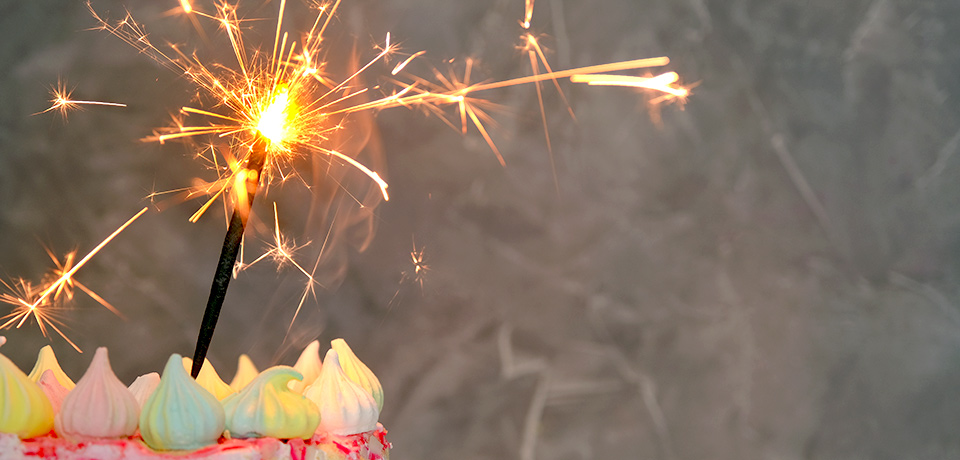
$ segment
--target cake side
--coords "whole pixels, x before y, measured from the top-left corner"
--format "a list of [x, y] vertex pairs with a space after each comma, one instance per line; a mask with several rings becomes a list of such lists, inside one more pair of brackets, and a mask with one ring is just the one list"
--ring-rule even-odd
[[204, 460], [389, 460], [390, 443], [386, 439], [387, 431], [379, 423], [377, 428], [368, 432], [345, 436], [341, 436], [324, 433], [316, 435], [309, 440], [266, 438], [235, 439], [223, 438], [216, 444], [192, 451], [157, 451], [152, 449], [137, 436], [123, 439], [93, 440], [74, 442], [58, 437], [54, 434], [22, 440], [15, 435], [0, 433], [0, 460]]
[[[390, 447], [384, 427], [378, 421], [382, 390], [374, 375], [347, 348], [342, 359], [334, 349], [329, 350], [316, 378], [305, 385], [292, 385], [304, 377], [296, 369], [280, 365], [265, 370], [221, 401], [206, 387], [221, 380], [194, 381], [186, 372], [179, 355], [171, 355], [162, 376], [141, 376], [128, 389], [112, 373], [105, 349], [99, 349], [88, 371], [72, 389], [67, 389], [54, 376], [59, 366], [49, 349], [43, 352], [30, 378], [10, 362], [0, 366], [0, 375], [5, 391], [0, 391], [0, 407], [24, 409], [15, 411], [0, 411], [0, 460], [40, 459], [101, 460], [173, 459], [232, 460], [388, 460]], [[365, 372], [351, 372], [359, 381], [344, 372], [341, 362]], [[318, 348], [311, 345], [305, 352], [315, 354], [320, 368]], [[343, 351], [346, 343], [338, 343]]]

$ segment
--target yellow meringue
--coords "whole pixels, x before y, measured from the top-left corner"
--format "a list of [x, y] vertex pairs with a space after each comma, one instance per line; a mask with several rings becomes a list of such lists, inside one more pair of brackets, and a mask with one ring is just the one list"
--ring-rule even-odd
[[0, 433], [9, 433], [14, 434], [23, 439], [36, 437], [49, 433], [54, 427], [54, 414], [52, 406], [42, 389], [6, 357], [0, 354]]
[[69, 392], [64, 399], [59, 414], [57, 414], [55, 427], [58, 434], [68, 439], [97, 438], [118, 438], [131, 436], [136, 432], [140, 408], [134, 396], [120, 380], [115, 376], [109, 363], [108, 354], [106, 347], [100, 347], [96, 351], [89, 367], [74, 389]]
[[240, 354], [238, 361], [238, 365], [236, 373], [229, 385], [234, 391], [239, 392], [248, 384], [257, 377], [259, 373], [256, 367], [248, 355], [244, 354]]
[[244, 438], [257, 437], [271, 437], [283, 439], [301, 438], [308, 439], [312, 437], [320, 421], [320, 414], [315, 404], [303, 396], [289, 389], [286, 383], [303, 378], [301, 374], [289, 366], [275, 366], [264, 371], [240, 392], [230, 396], [223, 401], [226, 418], [226, 427], [232, 437]]
[[320, 375], [322, 367], [322, 363], [319, 356], [319, 341], [314, 340], [304, 349], [293, 367], [304, 377], [299, 381], [292, 381], [288, 384], [293, 391], [302, 394], [306, 386], [310, 384]]
[[336, 350], [339, 358], [340, 364], [345, 374], [349, 379], [369, 392], [377, 402], [378, 410], [382, 411], [383, 405], [384, 395], [382, 386], [375, 374], [361, 361], [357, 357], [344, 339], [338, 338], [331, 342], [332, 349]]
[[71, 390], [75, 387], [75, 383], [67, 376], [61, 368], [51, 346], [48, 345], [41, 348], [37, 360], [33, 369], [29, 374], [29, 378], [37, 383], [45, 370], [52, 370], [54, 375], [64, 388]]
[[[235, 393], [235, 390], [229, 385], [223, 381], [212, 365], [206, 357], [196, 380], [201, 386], [212, 394], [221, 401], [228, 396]], [[185, 357], [182, 359], [185, 370], [189, 373], [192, 371], [193, 360], [190, 358]]]
[[341, 367], [336, 349], [330, 349], [324, 359], [324, 365], [320, 375], [315, 382], [306, 389], [304, 395], [318, 405], [321, 419], [317, 430], [343, 436], [367, 432], [376, 428], [379, 415], [379, 410], [376, 402], [369, 392], [346, 377]]
[[192, 450], [216, 443], [225, 428], [225, 423], [223, 407], [216, 397], [191, 378], [184, 368], [181, 356], [174, 353], [168, 361], [161, 377], [160, 383], [144, 405], [140, 418], [140, 429], [141, 435], [146, 444], [156, 450]]

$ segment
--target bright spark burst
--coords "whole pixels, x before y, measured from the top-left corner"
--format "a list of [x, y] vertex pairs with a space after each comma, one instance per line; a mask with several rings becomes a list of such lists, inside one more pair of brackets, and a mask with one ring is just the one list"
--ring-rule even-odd
[[[208, 159], [218, 167], [218, 179], [190, 191], [210, 195], [209, 199], [190, 220], [197, 221], [213, 201], [225, 197], [234, 201], [246, 193], [236, 185], [246, 182], [247, 165], [252, 147], [261, 136], [269, 141], [266, 164], [261, 183], [268, 184], [271, 178], [286, 177], [292, 158], [303, 155], [323, 155], [346, 163], [364, 173], [379, 186], [384, 199], [388, 199], [387, 184], [378, 173], [350, 156], [328, 145], [331, 135], [344, 128], [344, 116], [350, 112], [348, 103], [370, 90], [361, 86], [361, 74], [372, 65], [385, 59], [397, 50], [388, 37], [379, 53], [362, 68], [336, 84], [325, 75], [326, 63], [321, 60], [323, 35], [340, 2], [321, 6], [310, 30], [298, 40], [292, 39], [282, 26], [286, 1], [282, 0], [279, 7], [272, 50], [269, 54], [245, 45], [242, 23], [235, 6], [225, 2], [217, 4], [215, 13], [206, 13], [186, 0], [180, 3], [185, 14], [213, 21], [228, 38], [234, 53], [234, 65], [207, 62], [175, 45], [164, 51], [151, 42], [144, 28], [128, 14], [124, 19], [112, 24], [102, 18], [88, 5], [100, 28], [113, 34], [164, 65], [180, 72], [200, 89], [202, 102], [209, 102], [210, 108], [185, 106], [173, 126], [161, 129], [148, 139], [162, 143], [174, 139], [210, 136], [229, 139], [236, 162], [225, 167], [216, 157]], [[197, 125], [187, 123], [199, 117]]]
[[0, 281], [7, 292], [0, 293], [0, 302], [14, 307], [10, 313], [0, 319], [6, 321], [0, 325], [0, 330], [13, 327], [20, 328], [28, 319], [33, 318], [44, 336], [48, 336], [48, 327], [53, 330], [79, 352], [82, 352], [78, 346], [66, 336], [58, 326], [64, 325], [58, 318], [58, 314], [66, 309], [66, 305], [74, 296], [74, 289], [78, 288], [100, 304], [115, 314], [122, 317], [121, 313], [107, 301], [83, 284], [73, 278], [76, 272], [104, 247], [137, 219], [147, 211], [146, 206], [117, 229], [75, 264], [76, 251], [69, 252], [62, 262], [47, 248], [47, 253], [52, 260], [55, 266], [37, 285], [28, 280], [18, 279], [12, 282]]
[[[374, 47], [372, 58], [344, 78], [334, 78], [326, 62], [325, 33], [342, 0], [331, 0], [313, 4], [315, 15], [310, 29], [296, 36], [284, 29], [285, 0], [280, 0], [272, 46], [265, 50], [247, 44], [244, 37], [250, 19], [241, 19], [237, 4], [220, 1], [209, 11], [189, 0], [179, 0], [179, 6], [170, 12], [187, 16], [202, 37], [206, 37], [199, 21], [211, 21], [228, 40], [233, 54], [230, 62], [210, 62], [174, 43], [159, 47], [152, 42], [145, 28], [128, 14], [119, 21], [107, 22], [87, 3], [101, 30], [111, 33], [159, 63], [184, 76], [198, 91], [197, 106], [183, 106], [170, 127], [161, 128], [145, 140], [163, 142], [180, 139], [210, 139], [195, 154], [216, 172], [215, 180], [198, 180], [185, 189], [150, 194], [175, 193], [186, 199], [206, 195], [206, 200], [189, 220], [196, 221], [219, 199], [225, 208], [242, 206], [250, 183], [266, 186], [295, 176], [308, 187], [314, 187], [291, 164], [298, 157], [321, 158], [353, 167], [374, 182], [386, 200], [388, 184], [378, 172], [333, 145], [333, 135], [349, 127], [349, 115], [400, 107], [425, 111], [465, 134], [472, 128], [480, 134], [502, 166], [506, 163], [491, 133], [496, 125], [492, 112], [501, 107], [477, 94], [518, 85], [535, 84], [546, 140], [550, 148], [541, 83], [551, 81], [561, 95], [572, 117], [574, 113], [561, 89], [560, 79], [574, 78], [578, 81], [603, 73], [622, 72], [668, 65], [668, 57], [631, 60], [558, 71], [553, 70], [535, 34], [524, 31], [521, 48], [528, 57], [533, 75], [502, 81], [474, 81], [474, 58], [448, 61], [449, 69], [444, 71], [426, 64], [428, 77], [421, 77], [409, 70], [426, 51], [409, 54], [388, 72], [378, 71], [379, 84], [366, 85], [371, 69], [384, 65], [401, 52], [388, 33], [383, 43]], [[281, 232], [275, 206], [275, 236], [267, 251], [250, 263], [244, 265], [242, 253], [234, 274], [262, 260], [271, 260], [279, 266], [293, 265], [308, 279], [297, 313], [318, 283], [314, 276], [333, 229], [329, 230], [311, 271], [295, 262], [297, 246]], [[263, 173], [252, 177], [247, 167], [255, 143], [265, 140], [268, 145]], [[414, 267], [411, 276], [422, 288], [423, 276], [429, 268], [423, 261], [423, 250], [414, 246], [411, 256]], [[534, 0], [526, 0], [522, 27], [528, 31], [533, 15]], [[645, 88], [661, 91], [670, 86]]]
[[127, 105], [122, 103], [71, 99], [73, 91], [73, 89], [67, 89], [66, 84], [60, 80], [56, 87], [51, 88], [51, 106], [45, 110], [37, 113], [35, 115], [46, 113], [57, 110], [64, 118], [70, 110], [80, 109], [84, 105], [93, 105], [119, 107], [127, 107]]
[[[182, 0], [180, 9], [185, 14], [215, 22], [231, 43], [235, 62], [231, 65], [207, 62], [175, 45], [164, 51], [151, 42], [144, 27], [128, 15], [113, 24], [100, 17], [88, 2], [88, 7], [102, 29], [118, 37], [165, 66], [180, 72], [196, 85], [211, 108], [183, 107], [173, 126], [158, 130], [150, 139], [158, 142], [200, 136], [230, 139], [236, 160], [208, 158], [216, 167], [220, 177], [190, 190], [191, 194], [207, 194], [209, 199], [190, 220], [196, 222], [215, 200], [222, 198], [234, 200], [244, 192], [236, 186], [245, 182], [246, 166], [251, 148], [259, 136], [269, 139], [269, 149], [263, 183], [274, 177], [290, 177], [283, 170], [290, 167], [290, 160], [297, 155], [323, 155], [346, 163], [365, 174], [379, 186], [384, 199], [388, 199], [387, 184], [377, 172], [328, 144], [332, 134], [344, 128], [346, 116], [354, 113], [398, 107], [422, 108], [439, 116], [449, 124], [444, 107], [454, 105], [462, 133], [474, 125], [501, 163], [505, 162], [490, 133], [493, 120], [488, 111], [497, 105], [473, 95], [479, 92], [523, 84], [535, 83], [543, 112], [539, 83], [551, 79], [559, 90], [558, 79], [607, 71], [629, 70], [668, 64], [667, 58], [628, 61], [557, 72], [553, 71], [534, 35], [528, 32], [524, 38], [534, 75], [500, 82], [471, 84], [473, 60], [468, 58], [461, 76], [432, 69], [434, 81], [403, 73], [409, 63], [424, 52], [414, 53], [394, 68], [392, 74], [401, 76], [387, 80], [395, 86], [390, 94], [365, 102], [356, 102], [360, 96], [387, 89], [379, 85], [363, 86], [361, 76], [375, 64], [388, 59], [399, 51], [388, 36], [374, 57], [338, 84], [326, 75], [326, 62], [322, 61], [324, 34], [342, 0], [316, 5], [316, 17], [311, 28], [296, 41], [282, 28], [286, 0], [280, 1], [272, 50], [268, 53], [246, 46], [236, 4], [218, 3], [214, 13], [204, 12], [191, 2]], [[525, 28], [532, 17], [533, 1], [527, 0], [525, 11]], [[207, 123], [189, 124], [186, 119], [192, 116], [201, 116]], [[219, 151], [210, 148], [211, 156]]]

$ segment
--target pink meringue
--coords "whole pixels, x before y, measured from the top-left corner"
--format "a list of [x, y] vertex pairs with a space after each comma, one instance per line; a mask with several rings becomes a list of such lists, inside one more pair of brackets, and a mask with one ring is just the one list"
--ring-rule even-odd
[[60, 412], [55, 419], [55, 431], [65, 438], [118, 438], [132, 436], [136, 431], [140, 408], [134, 396], [114, 374], [110, 365], [106, 347], [99, 347], [89, 367], [74, 389], [64, 398]]
[[48, 369], [43, 372], [39, 379], [38, 384], [50, 402], [55, 415], [60, 412], [63, 402], [70, 390], [64, 387], [59, 381], [52, 370]]

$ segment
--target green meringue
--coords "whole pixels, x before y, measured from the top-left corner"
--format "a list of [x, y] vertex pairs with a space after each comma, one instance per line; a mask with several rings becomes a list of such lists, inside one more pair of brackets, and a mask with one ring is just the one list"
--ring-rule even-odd
[[300, 438], [307, 439], [312, 437], [320, 421], [320, 412], [312, 401], [288, 388], [288, 382], [302, 379], [302, 375], [290, 366], [275, 366], [264, 371], [252, 381], [240, 392], [226, 398], [223, 402], [226, 418], [226, 427], [232, 437], [242, 438], [261, 437], [270, 437], [284, 439]]
[[139, 422], [141, 435], [146, 444], [156, 450], [192, 450], [216, 443], [226, 427], [223, 407], [216, 397], [191, 378], [183, 366], [182, 357], [174, 353], [169, 359], [165, 367], [159, 384], [143, 406]]
[[382, 386], [378, 379], [374, 374], [354, 353], [344, 339], [338, 338], [331, 342], [332, 349], [336, 350], [339, 358], [339, 361], [345, 375], [352, 381], [369, 392], [376, 402], [379, 410], [382, 411], [384, 398], [384, 394]]

